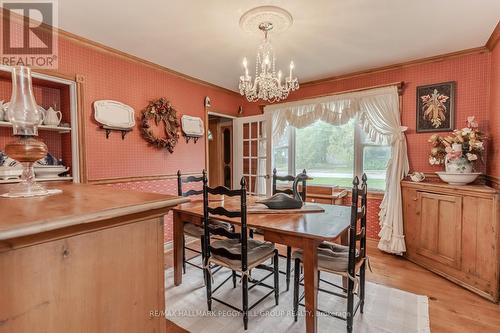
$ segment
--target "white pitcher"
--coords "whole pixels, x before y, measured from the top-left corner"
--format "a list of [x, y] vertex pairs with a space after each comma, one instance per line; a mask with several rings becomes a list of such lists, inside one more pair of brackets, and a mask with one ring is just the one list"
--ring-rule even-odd
[[4, 121], [5, 113], [3, 105], [4, 105], [4, 101], [2, 99], [0, 102], [0, 121]]
[[57, 126], [61, 123], [62, 115], [61, 111], [56, 111], [51, 107], [50, 107], [45, 111], [45, 116], [43, 122], [46, 125], [53, 126]]

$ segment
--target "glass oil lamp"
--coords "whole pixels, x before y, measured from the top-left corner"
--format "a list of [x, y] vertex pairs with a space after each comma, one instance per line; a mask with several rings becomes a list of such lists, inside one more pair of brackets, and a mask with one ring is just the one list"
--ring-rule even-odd
[[42, 116], [36, 104], [32, 88], [31, 69], [24, 66], [17, 66], [12, 68], [12, 94], [10, 103], [7, 112], [8, 119], [13, 124], [13, 133], [16, 139], [12, 142], [6, 145], [5, 150], [8, 156], [20, 162], [23, 167], [21, 181], [10, 189], [8, 196], [13, 197], [19, 197], [45, 195], [49, 193], [44, 186], [36, 182], [33, 168], [33, 164], [38, 160], [45, 157], [47, 153], [47, 147], [44, 142], [39, 141], [35, 138], [38, 134], [38, 126]]

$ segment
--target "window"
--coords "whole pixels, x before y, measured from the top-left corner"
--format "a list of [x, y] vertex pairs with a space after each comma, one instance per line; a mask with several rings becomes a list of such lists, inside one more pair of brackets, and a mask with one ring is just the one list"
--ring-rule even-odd
[[283, 135], [278, 142], [273, 142], [273, 165], [277, 170], [278, 174], [288, 174], [289, 166], [288, 168], [289, 158], [289, 144], [290, 128], [288, 127]]
[[357, 123], [355, 119], [351, 119], [347, 124], [335, 126], [319, 121], [305, 128], [299, 129], [288, 127], [282, 138], [277, 142], [273, 144], [273, 164], [280, 174], [298, 174], [305, 168], [308, 174], [315, 179], [309, 181], [309, 184], [318, 185], [337, 185], [341, 187], [351, 187], [354, 174], [359, 176], [366, 172], [369, 179], [368, 185], [371, 190], [385, 190], [385, 182], [386, 166], [392, 150], [389, 146], [372, 143]]

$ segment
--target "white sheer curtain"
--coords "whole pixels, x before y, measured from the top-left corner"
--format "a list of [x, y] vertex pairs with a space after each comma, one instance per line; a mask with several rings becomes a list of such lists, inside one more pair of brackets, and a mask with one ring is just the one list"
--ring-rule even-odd
[[399, 108], [399, 97], [396, 85], [357, 92], [335, 95], [312, 99], [266, 106], [264, 109], [267, 119], [272, 120], [273, 128], [273, 137], [278, 138], [282, 135], [287, 125], [299, 128], [306, 127], [319, 120], [335, 125], [343, 124], [356, 116], [362, 127], [371, 140], [377, 143], [387, 144], [391, 145], [391, 157], [387, 166], [385, 196], [380, 206], [379, 221], [381, 227], [379, 249], [390, 253], [401, 254], [406, 251], [403, 230], [402, 203], [400, 181], [409, 171], [405, 133], [406, 128], [401, 126]]

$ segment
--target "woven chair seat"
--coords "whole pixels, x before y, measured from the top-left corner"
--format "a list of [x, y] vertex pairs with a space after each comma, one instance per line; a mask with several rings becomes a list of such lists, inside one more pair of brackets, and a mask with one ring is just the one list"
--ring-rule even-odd
[[[247, 246], [248, 250], [247, 255], [248, 267], [251, 268], [256, 266], [274, 255], [275, 245], [269, 242], [261, 241], [252, 239], [248, 239]], [[211, 243], [211, 247], [215, 249], [219, 249], [223, 248], [233, 255], [241, 255], [241, 244], [239, 240], [235, 239], [224, 239], [222, 240], [218, 240]], [[241, 271], [241, 260], [233, 260], [221, 255], [212, 254], [211, 259], [235, 271]]]
[[[184, 225], [184, 233], [189, 236], [194, 237], [199, 239], [200, 237], [204, 235], [204, 228], [201, 226], [199, 226], [189, 222], [185, 222]], [[231, 231], [233, 226], [229, 223], [215, 220], [212, 220], [211, 223], [214, 227], [226, 229], [227, 231]]]
[[[348, 266], [349, 247], [340, 245], [334, 243], [324, 242], [319, 246], [317, 250], [318, 256], [318, 269], [323, 270], [338, 272], [347, 272]], [[293, 252], [292, 258], [297, 259], [303, 260], [303, 250], [299, 249]], [[359, 252], [360, 251], [356, 250], [356, 258], [359, 258]]]

